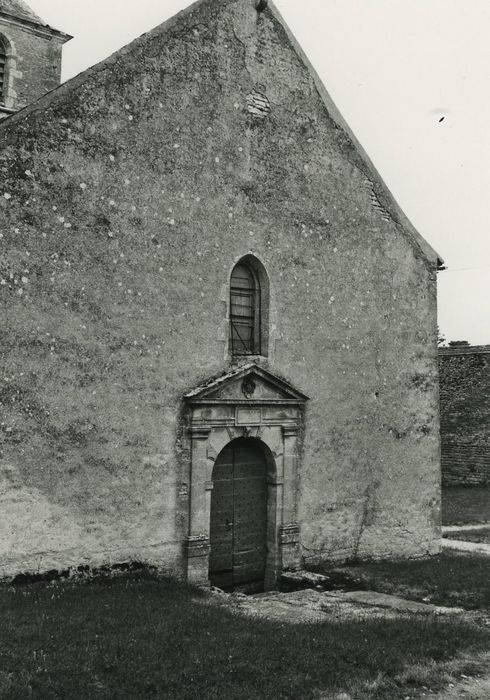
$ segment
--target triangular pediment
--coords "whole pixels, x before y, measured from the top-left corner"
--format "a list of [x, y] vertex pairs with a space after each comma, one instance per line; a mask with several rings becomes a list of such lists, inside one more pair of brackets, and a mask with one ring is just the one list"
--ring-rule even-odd
[[299, 404], [306, 402], [309, 398], [285, 380], [255, 364], [249, 364], [212, 379], [185, 395], [185, 400], [189, 403], [234, 403], [248, 401], [259, 403], [273, 403], [282, 402]]

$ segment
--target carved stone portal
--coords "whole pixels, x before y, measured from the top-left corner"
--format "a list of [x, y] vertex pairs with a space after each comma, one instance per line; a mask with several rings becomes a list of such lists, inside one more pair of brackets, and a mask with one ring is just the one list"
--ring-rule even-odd
[[191, 450], [190, 512], [188, 533], [185, 550], [187, 554], [187, 576], [189, 583], [209, 586], [210, 523], [213, 468], [217, 457], [226, 445], [235, 439], [244, 437], [262, 441], [269, 458], [268, 471], [267, 520], [267, 549], [265, 589], [274, 588], [280, 572], [300, 567], [300, 534], [297, 522], [297, 506], [296, 489], [298, 465], [297, 437], [299, 431], [303, 429], [304, 409], [307, 397], [286, 382], [255, 364], [248, 364], [196, 389], [185, 396], [189, 414]]

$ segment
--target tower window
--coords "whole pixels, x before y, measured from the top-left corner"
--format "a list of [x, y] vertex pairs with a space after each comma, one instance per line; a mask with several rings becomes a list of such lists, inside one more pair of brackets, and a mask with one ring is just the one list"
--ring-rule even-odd
[[261, 353], [261, 292], [258, 278], [254, 270], [248, 264], [241, 262], [235, 266], [231, 276], [230, 287], [230, 336], [232, 355], [248, 355]]
[[0, 34], [0, 103], [5, 103], [6, 83], [6, 75], [7, 53], [7, 49], [5, 41]]

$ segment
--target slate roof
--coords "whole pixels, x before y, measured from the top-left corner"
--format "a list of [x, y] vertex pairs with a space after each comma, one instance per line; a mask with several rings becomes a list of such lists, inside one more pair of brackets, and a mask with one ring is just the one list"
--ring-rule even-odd
[[46, 22], [40, 17], [22, 0], [0, 0], [0, 12], [4, 13], [42, 25], [46, 27]]

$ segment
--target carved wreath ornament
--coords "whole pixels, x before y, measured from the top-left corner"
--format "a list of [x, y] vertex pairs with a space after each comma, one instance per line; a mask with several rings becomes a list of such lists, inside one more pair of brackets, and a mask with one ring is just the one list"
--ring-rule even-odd
[[256, 384], [253, 377], [248, 377], [243, 380], [241, 388], [242, 392], [246, 398], [251, 398], [255, 392], [256, 388]]

